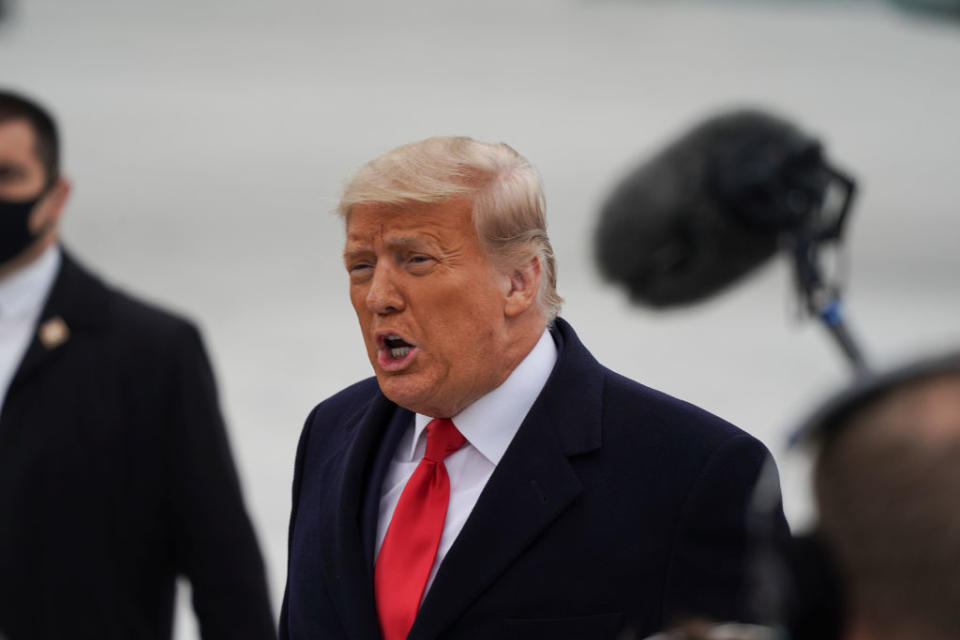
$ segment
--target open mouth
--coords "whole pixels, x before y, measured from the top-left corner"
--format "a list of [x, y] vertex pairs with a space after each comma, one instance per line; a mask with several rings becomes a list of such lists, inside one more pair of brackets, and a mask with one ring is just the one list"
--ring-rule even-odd
[[386, 333], [377, 336], [376, 340], [378, 349], [378, 360], [379, 364], [384, 370], [391, 371], [396, 371], [405, 367], [413, 358], [416, 351], [416, 346], [408, 342], [399, 335], [391, 333]]
[[413, 345], [408, 343], [398, 336], [394, 335], [384, 337], [383, 343], [391, 359], [400, 360], [409, 353]]

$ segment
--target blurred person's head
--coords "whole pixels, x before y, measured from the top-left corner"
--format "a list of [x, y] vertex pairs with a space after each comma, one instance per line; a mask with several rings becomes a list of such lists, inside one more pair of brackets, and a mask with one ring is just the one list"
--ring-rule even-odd
[[366, 163], [347, 184], [339, 208], [347, 227], [345, 261], [350, 277], [351, 300], [357, 313], [369, 357], [385, 395], [401, 406], [426, 415], [448, 418], [500, 384], [527, 353], [559, 311], [554, 256], [546, 231], [545, 204], [539, 176], [530, 163], [507, 145], [486, 143], [463, 137], [435, 137], [395, 148]]
[[57, 237], [60, 215], [69, 192], [69, 183], [60, 175], [58, 134], [54, 120], [44, 108], [29, 99], [17, 94], [0, 90], [0, 279], [39, 256]]
[[960, 358], [948, 366], [939, 365], [926, 372], [868, 388], [870, 393], [853, 394], [853, 398], [839, 404], [821, 428], [821, 446], [815, 469], [815, 491], [820, 514], [821, 531], [841, 572], [847, 606], [845, 637], [851, 640], [925, 640], [955, 638], [960, 634]]

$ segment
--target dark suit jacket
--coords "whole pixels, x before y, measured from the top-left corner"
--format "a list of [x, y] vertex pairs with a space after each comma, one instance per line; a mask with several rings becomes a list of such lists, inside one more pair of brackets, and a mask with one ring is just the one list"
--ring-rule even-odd
[[35, 336], [11, 384], [0, 417], [0, 634], [10, 639], [157, 639], [170, 638], [176, 575], [183, 574], [191, 580], [194, 604], [204, 638], [269, 638], [275, 636], [261, 557], [242, 499], [216, 397], [212, 373], [197, 330], [188, 323], [106, 287], [65, 255], [40, 323], [59, 317], [69, 329], [69, 339], [51, 349]]
[[[548, 381], [490, 479], [425, 598], [409, 637], [418, 640], [442, 638], [612, 638], [626, 625], [642, 637], [659, 629], [677, 615], [692, 613], [724, 619], [749, 618], [748, 581], [751, 554], [765, 543], [751, 533], [775, 538], [787, 535], [777, 486], [772, 506], [748, 527], [749, 505], [755, 481], [770, 455], [756, 439], [712, 415], [605, 369], [588, 353], [568, 324], [559, 319], [552, 334], [559, 347], [559, 359]], [[379, 639], [372, 584], [373, 536], [380, 485], [396, 443], [412, 414], [387, 400], [371, 378], [346, 389], [316, 407], [306, 421], [297, 454], [293, 490], [288, 576], [280, 627], [282, 639]]]

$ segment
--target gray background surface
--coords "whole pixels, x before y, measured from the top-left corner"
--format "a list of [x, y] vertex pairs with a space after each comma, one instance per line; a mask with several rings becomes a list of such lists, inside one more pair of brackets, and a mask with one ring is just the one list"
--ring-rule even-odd
[[[960, 344], [956, 192], [960, 162], [960, 26], [907, 17], [876, 2], [614, 2], [536, 1], [340, 3], [302, 0], [26, 1], [16, 5], [12, 21], [0, 27], [0, 84], [29, 92], [54, 108], [64, 133], [66, 170], [75, 182], [63, 229], [68, 247], [115, 283], [189, 315], [200, 323], [213, 358], [250, 510], [261, 538], [277, 608], [282, 594], [293, 455], [302, 421], [314, 403], [370, 372], [347, 297], [341, 260], [342, 224], [332, 212], [345, 177], [363, 161], [395, 145], [438, 133], [510, 142], [543, 172], [566, 317], [598, 358], [613, 369], [701, 405], [740, 425], [768, 444], [780, 464], [788, 516], [798, 528], [811, 520], [805, 460], [784, 447], [788, 430], [821, 394], [847, 378], [846, 366], [817, 326], [794, 321], [786, 264], [778, 261], [723, 297], [682, 312], [656, 313], [631, 307], [619, 291], [602, 283], [591, 263], [590, 236], [599, 203], [627, 168], [715, 109], [746, 104], [763, 106], [785, 114], [825, 141], [832, 160], [856, 174], [862, 187], [849, 238], [851, 319], [872, 359], [882, 364]], [[177, 638], [196, 637], [191, 614], [178, 616]]]

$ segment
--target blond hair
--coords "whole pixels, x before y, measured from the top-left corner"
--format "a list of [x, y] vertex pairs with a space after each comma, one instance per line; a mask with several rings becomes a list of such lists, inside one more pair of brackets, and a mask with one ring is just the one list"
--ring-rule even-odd
[[346, 220], [352, 207], [361, 204], [384, 204], [401, 206], [438, 203], [457, 198], [471, 198], [473, 205], [472, 216], [475, 227], [488, 253], [500, 261], [515, 266], [537, 256], [542, 271], [536, 302], [549, 323], [558, 315], [563, 299], [557, 294], [555, 257], [546, 230], [546, 208], [540, 177], [532, 165], [511, 147], [503, 143], [486, 143], [466, 137], [432, 137], [392, 149], [375, 158], [360, 168], [346, 184], [339, 206], [339, 212]]

